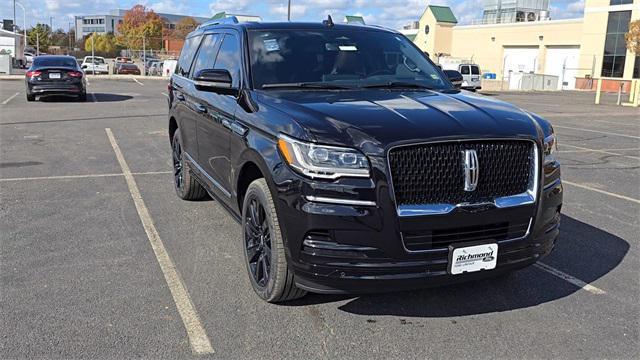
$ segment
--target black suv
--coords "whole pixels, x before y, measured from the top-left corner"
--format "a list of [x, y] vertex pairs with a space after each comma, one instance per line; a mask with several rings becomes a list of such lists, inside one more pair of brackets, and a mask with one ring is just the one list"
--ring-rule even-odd
[[191, 201], [211, 194], [242, 224], [242, 241], [249, 278], [257, 294], [266, 301], [277, 302], [301, 297], [308, 291], [322, 293], [353, 293], [390, 291], [470, 280], [503, 274], [532, 264], [551, 251], [559, 234], [562, 188], [559, 163], [555, 158], [556, 139], [551, 124], [538, 116], [503, 102], [455, 89], [440, 70], [404, 35], [377, 27], [324, 23], [239, 23], [234, 18], [204, 24], [188, 36], [169, 85], [169, 131], [178, 197]]

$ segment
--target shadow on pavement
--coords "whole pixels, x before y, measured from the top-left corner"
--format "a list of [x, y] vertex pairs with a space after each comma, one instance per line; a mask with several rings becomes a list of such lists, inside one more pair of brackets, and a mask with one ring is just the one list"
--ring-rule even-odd
[[[132, 97], [134, 96], [116, 94], [104, 93], [93, 93], [96, 98], [97, 102], [119, 102], [126, 101], [134, 98]], [[91, 97], [88, 98], [91, 99]]]
[[[94, 96], [97, 102], [120, 102], [129, 100], [133, 99], [133, 96], [105, 93], [87, 93], [87, 102], [92, 102]], [[55, 103], [56, 102], [79, 102], [78, 98], [74, 96], [51, 95], [49, 96], [39, 96], [38, 100], [45, 102]]]
[[[579, 291], [578, 287], [538, 268], [530, 267], [506, 277], [502, 277], [442, 287], [395, 293], [360, 296], [337, 295], [333, 296], [310, 294], [304, 298], [287, 304], [291, 307], [351, 300], [337, 308], [348, 313], [363, 315], [389, 315], [409, 317], [451, 317], [507, 311], [530, 307], [560, 299]], [[604, 276], [618, 266], [629, 250], [629, 244], [621, 238], [597, 228], [567, 216], [563, 216], [560, 237], [553, 253], [541, 261], [547, 264], [558, 263], [558, 269], [588, 283], [592, 282]]]

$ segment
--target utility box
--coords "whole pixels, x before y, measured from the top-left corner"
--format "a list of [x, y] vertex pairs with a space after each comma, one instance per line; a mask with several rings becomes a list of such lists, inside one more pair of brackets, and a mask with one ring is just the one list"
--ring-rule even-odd
[[555, 91], [559, 90], [558, 86], [559, 78], [558, 76], [541, 74], [519, 73], [511, 73], [509, 77], [509, 90], [530, 91]]
[[11, 74], [12, 72], [12, 59], [10, 55], [6, 54], [0, 54], [0, 74]]

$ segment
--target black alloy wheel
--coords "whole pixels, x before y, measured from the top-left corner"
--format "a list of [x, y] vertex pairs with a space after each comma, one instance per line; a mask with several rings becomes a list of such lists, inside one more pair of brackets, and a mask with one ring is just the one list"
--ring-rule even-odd
[[175, 186], [177, 191], [181, 193], [184, 189], [183, 167], [182, 154], [182, 149], [178, 137], [174, 137], [172, 147], [172, 153], [174, 176], [174, 180]]
[[243, 198], [242, 215], [242, 243], [245, 261], [250, 282], [255, 292], [262, 300], [272, 303], [287, 301], [299, 298], [305, 295], [306, 291], [297, 287], [294, 274], [289, 268], [282, 233], [276, 211], [274, 201], [266, 181], [263, 177], [253, 181], [249, 186]]
[[248, 199], [249, 203], [249, 207], [245, 224], [245, 249], [250, 272], [256, 284], [261, 288], [266, 287], [270, 278], [272, 253], [271, 234], [271, 230], [266, 217], [266, 213], [264, 208], [255, 195]]
[[177, 130], [172, 139], [172, 157], [174, 180], [174, 186], [177, 194], [181, 199], [188, 200], [200, 200], [206, 196], [206, 189], [189, 173], [188, 169], [185, 165], [185, 153], [183, 149], [180, 132]]

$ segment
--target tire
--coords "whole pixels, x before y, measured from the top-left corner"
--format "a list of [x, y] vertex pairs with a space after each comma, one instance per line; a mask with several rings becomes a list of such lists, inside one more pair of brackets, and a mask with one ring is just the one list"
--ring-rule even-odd
[[26, 98], [28, 102], [32, 102], [35, 101], [36, 97], [34, 96], [36, 95], [30, 94], [27, 93]]
[[86, 92], [83, 92], [82, 94], [78, 96], [78, 101], [82, 102], [86, 102], [87, 100], [87, 96]]
[[288, 266], [283, 240], [275, 208], [274, 202], [265, 179], [257, 179], [250, 184], [243, 201], [242, 218], [242, 239], [243, 251], [250, 282], [257, 295], [266, 302], [274, 303], [292, 300], [305, 296], [307, 292], [296, 287], [293, 274]]
[[179, 197], [184, 200], [200, 200], [206, 196], [206, 191], [202, 185], [191, 175], [186, 167], [182, 150], [183, 148], [181, 137], [179, 129], [177, 129], [172, 140], [172, 154], [174, 177], [174, 187], [178, 196]]

